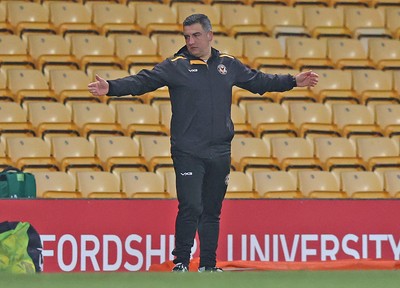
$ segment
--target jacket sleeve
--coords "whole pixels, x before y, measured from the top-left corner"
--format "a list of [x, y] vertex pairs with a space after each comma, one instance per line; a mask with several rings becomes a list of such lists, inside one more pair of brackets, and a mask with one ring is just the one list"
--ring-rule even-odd
[[113, 80], [108, 80], [109, 86], [109, 91], [106, 95], [111, 96], [136, 95], [141, 95], [155, 90], [168, 84], [168, 67], [170, 61], [166, 60], [156, 65], [152, 70], [141, 70], [137, 75], [131, 75], [126, 77]]
[[235, 85], [241, 88], [248, 90], [253, 93], [263, 94], [266, 92], [282, 92], [287, 91], [293, 89], [296, 85], [296, 80], [294, 76], [287, 74], [288, 75], [267, 74], [257, 70], [250, 69], [239, 61], [235, 60], [237, 76]]

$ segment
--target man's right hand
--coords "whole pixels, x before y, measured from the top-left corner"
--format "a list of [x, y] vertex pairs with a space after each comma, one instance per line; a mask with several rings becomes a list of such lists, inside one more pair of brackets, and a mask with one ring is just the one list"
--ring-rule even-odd
[[109, 84], [107, 81], [96, 74], [95, 78], [96, 80], [97, 81], [88, 84], [88, 88], [89, 92], [95, 96], [101, 96], [106, 95], [109, 91]]

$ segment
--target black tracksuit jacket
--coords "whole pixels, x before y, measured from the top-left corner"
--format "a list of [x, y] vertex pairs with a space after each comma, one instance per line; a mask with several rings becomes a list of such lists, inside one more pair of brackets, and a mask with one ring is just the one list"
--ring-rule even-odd
[[190, 54], [185, 46], [172, 57], [165, 60], [157, 65], [151, 70], [142, 70], [138, 74], [115, 80], [109, 80], [109, 89], [108, 96], [139, 95], [155, 90], [163, 86], [168, 86], [172, 107], [171, 134], [171, 155], [188, 154], [202, 158], [213, 158], [230, 153], [231, 141], [234, 135], [234, 128], [231, 119], [232, 87], [235, 85], [252, 92], [261, 94], [274, 91], [279, 92], [290, 90], [295, 86], [295, 78], [290, 75], [273, 75], [250, 69], [232, 56], [224, 54], [213, 48], [211, 57], [206, 62]]

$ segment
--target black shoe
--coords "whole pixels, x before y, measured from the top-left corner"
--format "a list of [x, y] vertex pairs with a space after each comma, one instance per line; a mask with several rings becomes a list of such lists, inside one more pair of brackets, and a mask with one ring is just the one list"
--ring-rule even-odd
[[172, 270], [172, 272], [188, 272], [189, 270], [188, 271], [188, 266], [182, 263], [177, 263]]
[[203, 266], [204, 267], [200, 267], [198, 270], [198, 272], [202, 273], [205, 272], [224, 272], [221, 268], [215, 267]]

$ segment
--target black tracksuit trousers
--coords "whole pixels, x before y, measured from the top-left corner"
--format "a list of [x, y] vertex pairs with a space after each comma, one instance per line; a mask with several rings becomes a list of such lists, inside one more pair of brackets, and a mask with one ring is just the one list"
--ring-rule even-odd
[[216, 263], [216, 252], [218, 244], [220, 219], [222, 204], [227, 188], [228, 177], [230, 170], [230, 155], [225, 155], [212, 159], [207, 159], [199, 158], [189, 155], [180, 156], [173, 156], [174, 165], [176, 176], [176, 184], [179, 206], [175, 229], [175, 248], [172, 254], [176, 257], [173, 263], [183, 263], [188, 265], [190, 260], [190, 254], [196, 233], [198, 231], [200, 243], [200, 267], [205, 266], [215, 267]]

